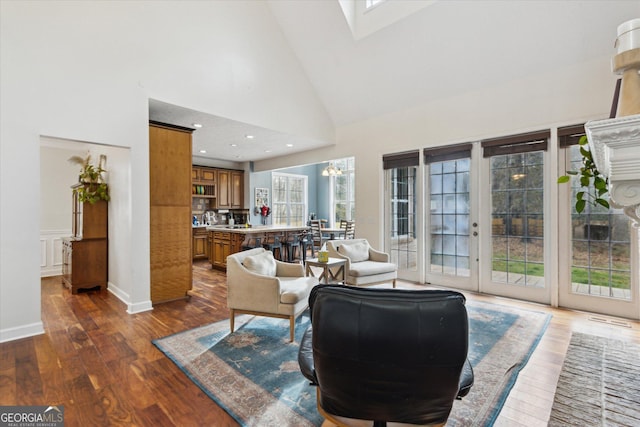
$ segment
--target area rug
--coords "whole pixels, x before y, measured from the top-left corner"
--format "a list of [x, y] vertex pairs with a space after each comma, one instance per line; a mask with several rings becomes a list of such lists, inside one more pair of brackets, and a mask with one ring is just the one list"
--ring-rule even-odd
[[[241, 316], [236, 318], [237, 331], [229, 335], [229, 321], [225, 320], [155, 340], [154, 344], [178, 366], [187, 376], [243, 426], [320, 426], [324, 419], [317, 413], [315, 388], [300, 374], [297, 360], [298, 344], [309, 323], [308, 313], [298, 317], [296, 324], [295, 342], [289, 343], [288, 321], [263, 317]], [[464, 399], [455, 403], [447, 426], [489, 426], [493, 424], [519, 372], [523, 368], [545, 330], [550, 318], [547, 314], [491, 304], [472, 302], [467, 303], [470, 325], [470, 347], [469, 358], [475, 373], [475, 385]]]
[[640, 426], [640, 345], [628, 342], [580, 333], [573, 333], [559, 379], [548, 426]]

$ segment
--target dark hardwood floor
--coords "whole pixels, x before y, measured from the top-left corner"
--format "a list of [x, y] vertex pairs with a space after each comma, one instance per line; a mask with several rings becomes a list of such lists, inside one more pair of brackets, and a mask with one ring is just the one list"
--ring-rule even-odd
[[178, 301], [156, 305], [152, 311], [132, 315], [126, 314], [126, 306], [107, 291], [92, 291], [73, 295], [61, 286], [61, 277], [42, 278], [42, 315], [46, 334], [0, 344], [0, 405], [64, 405], [66, 426], [130, 425], [147, 426], [238, 426], [236, 422], [197, 387], [167, 358], [152, 344], [151, 340], [198, 326], [227, 318], [225, 275], [211, 270], [207, 261], [194, 264], [193, 297], [188, 301]]
[[[227, 318], [225, 274], [210, 268], [208, 261], [194, 263], [192, 298], [188, 301], [178, 301], [156, 305], [152, 311], [132, 315], [126, 314], [126, 306], [107, 291], [93, 291], [73, 295], [61, 285], [61, 277], [42, 278], [42, 316], [46, 334], [0, 344], [0, 406], [27, 405], [64, 405], [66, 426], [230, 426], [239, 425], [195, 385], [150, 342], [154, 339]], [[640, 327], [638, 322], [628, 322], [628, 328], [590, 320], [590, 314], [535, 305], [535, 309], [553, 313], [553, 318], [545, 335], [520, 376], [497, 421], [496, 426], [545, 426], [550, 412], [557, 380], [571, 334], [573, 330], [640, 342]], [[499, 298], [464, 293], [471, 299], [531, 308], [531, 304]], [[419, 286], [399, 281], [402, 286]]]

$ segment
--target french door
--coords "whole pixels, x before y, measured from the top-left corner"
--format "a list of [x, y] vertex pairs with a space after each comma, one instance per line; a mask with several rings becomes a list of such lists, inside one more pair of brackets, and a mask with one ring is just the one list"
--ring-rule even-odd
[[549, 131], [541, 131], [482, 141], [483, 159], [482, 175], [484, 204], [481, 208], [481, 221], [482, 227], [480, 292], [543, 303], [551, 303], [551, 294], [549, 285], [553, 280], [553, 266], [547, 263], [551, 247], [545, 232], [547, 221], [546, 214], [551, 207], [546, 196], [552, 184], [548, 169], [548, 147]]
[[[559, 211], [571, 213], [561, 217], [560, 230], [560, 254], [562, 255], [559, 272], [559, 305], [563, 307], [611, 315], [637, 319], [640, 313], [638, 291], [640, 285], [638, 281], [639, 262], [638, 239], [638, 230], [631, 226], [629, 218], [624, 215], [623, 211], [612, 206], [608, 209], [602, 206], [587, 204], [583, 212], [579, 214], [575, 208], [576, 193], [582, 190], [577, 179], [572, 179], [570, 183], [561, 187], [559, 197]], [[561, 151], [561, 174], [565, 170], [579, 170], [581, 163], [580, 146], [566, 142], [566, 148]]]
[[544, 238], [545, 186], [549, 185], [545, 179], [545, 163], [548, 132], [543, 132], [489, 140], [478, 143], [424, 150], [426, 175], [425, 198], [429, 211], [426, 216], [425, 257], [425, 282], [461, 289], [548, 303], [550, 299], [544, 255], [548, 249]]
[[478, 243], [479, 239], [478, 198], [478, 180], [476, 155], [472, 143], [424, 150], [425, 174], [426, 229], [425, 272], [425, 282], [465, 290], [478, 291]]
[[562, 146], [566, 130], [560, 127], [557, 131], [560, 147], [556, 145], [550, 130], [546, 130], [486, 140], [470, 144], [424, 149], [422, 159], [418, 150], [412, 151], [409, 162], [405, 152], [399, 161], [385, 161], [385, 248], [398, 267], [398, 276], [403, 279], [564, 307], [636, 319], [640, 318], [640, 236], [620, 209], [588, 206], [584, 213], [578, 214], [573, 206], [578, 187], [557, 183], [557, 177], [566, 171], [579, 169], [579, 147]]

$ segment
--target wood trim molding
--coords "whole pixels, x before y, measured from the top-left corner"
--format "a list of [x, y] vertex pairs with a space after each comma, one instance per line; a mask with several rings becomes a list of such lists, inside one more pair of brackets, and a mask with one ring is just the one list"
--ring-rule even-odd
[[173, 130], [191, 133], [193, 133], [196, 129], [181, 126], [177, 125], [160, 122], [151, 120], [149, 120], [149, 125], [163, 128]]

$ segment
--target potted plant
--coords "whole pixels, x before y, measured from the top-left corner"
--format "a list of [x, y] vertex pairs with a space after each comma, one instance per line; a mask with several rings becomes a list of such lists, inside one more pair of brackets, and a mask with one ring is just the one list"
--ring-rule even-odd
[[110, 198], [107, 184], [104, 180], [103, 173], [107, 171], [102, 167], [107, 157], [101, 154], [101, 161], [97, 166], [91, 163], [91, 156], [88, 152], [87, 157], [73, 156], [67, 160], [80, 166], [79, 183], [85, 184], [74, 189], [78, 196], [79, 202], [87, 202], [93, 204], [100, 200], [109, 201]]
[[584, 191], [579, 191], [576, 195], [575, 209], [578, 213], [582, 213], [588, 201], [593, 205], [600, 205], [608, 209], [610, 204], [604, 197], [608, 192], [608, 178], [601, 174], [597, 168], [591, 152], [588, 148], [588, 139], [584, 134], [579, 140], [580, 152], [582, 156], [582, 166], [579, 171], [566, 171], [567, 175], [559, 176], [557, 183], [565, 183], [569, 182], [571, 176], [579, 176], [581, 186]]

